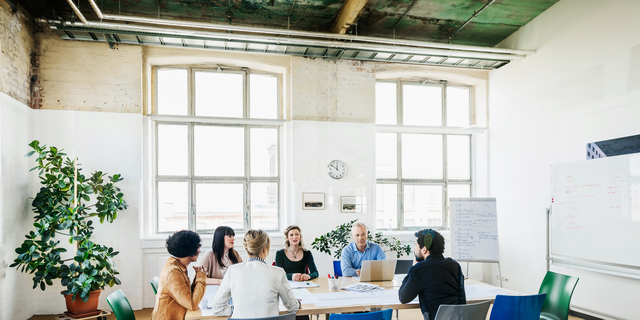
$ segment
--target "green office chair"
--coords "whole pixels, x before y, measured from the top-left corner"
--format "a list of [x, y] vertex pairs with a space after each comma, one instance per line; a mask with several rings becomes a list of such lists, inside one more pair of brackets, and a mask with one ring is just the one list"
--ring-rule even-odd
[[120, 289], [115, 292], [109, 295], [106, 299], [114, 314], [117, 320], [135, 320], [135, 316], [133, 311], [128, 300], [125, 296], [121, 289]]
[[569, 309], [571, 298], [579, 278], [556, 273], [548, 271], [543, 280], [538, 293], [546, 293], [547, 297], [543, 305], [540, 319], [551, 320], [568, 320]]
[[160, 277], [156, 276], [150, 280], [151, 285], [155, 295], [156, 293], [157, 295], [157, 289], [159, 285], [159, 278]]

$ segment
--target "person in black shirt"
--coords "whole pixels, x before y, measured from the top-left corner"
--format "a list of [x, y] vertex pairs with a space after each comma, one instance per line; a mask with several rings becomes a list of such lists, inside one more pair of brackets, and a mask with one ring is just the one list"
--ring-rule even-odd
[[305, 249], [303, 245], [300, 229], [297, 225], [294, 225], [287, 227], [284, 233], [286, 237], [284, 244], [284, 248], [276, 252], [275, 264], [284, 269], [288, 279], [296, 281], [305, 281], [319, 277], [318, 276], [318, 272], [311, 252]]
[[464, 276], [461, 268], [457, 261], [443, 256], [445, 240], [441, 234], [431, 229], [425, 229], [415, 233], [417, 238], [414, 251], [415, 257], [414, 264], [409, 270], [407, 275], [404, 279], [398, 293], [400, 302], [405, 304], [411, 302], [418, 295], [421, 310], [425, 320], [434, 320], [440, 304], [466, 304], [466, 299], [464, 287]]

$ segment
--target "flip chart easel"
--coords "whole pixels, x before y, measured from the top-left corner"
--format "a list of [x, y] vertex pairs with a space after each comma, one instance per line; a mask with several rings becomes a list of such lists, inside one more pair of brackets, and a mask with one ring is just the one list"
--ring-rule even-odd
[[450, 198], [450, 213], [451, 227], [452, 257], [458, 261], [463, 262], [467, 262], [467, 275], [470, 262], [492, 263], [496, 263], [498, 267], [501, 288], [502, 286], [502, 280], [499, 256], [496, 202], [496, 198]]

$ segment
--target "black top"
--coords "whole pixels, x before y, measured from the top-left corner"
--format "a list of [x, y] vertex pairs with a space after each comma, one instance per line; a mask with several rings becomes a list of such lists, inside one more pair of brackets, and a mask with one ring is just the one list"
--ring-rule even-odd
[[417, 296], [419, 296], [420, 307], [425, 319], [434, 320], [438, 309], [441, 304], [466, 304], [466, 299], [464, 287], [464, 277], [460, 265], [454, 260], [450, 258], [445, 258], [440, 254], [438, 255], [430, 255], [423, 261], [411, 267], [399, 290], [399, 299], [401, 303], [409, 303]]
[[277, 251], [275, 260], [276, 266], [281, 267], [284, 269], [288, 280], [292, 280], [292, 274], [297, 273], [306, 274], [306, 267], [310, 268], [309, 269], [309, 273], [310, 279], [318, 278], [318, 272], [316, 267], [314, 261], [313, 257], [310, 251], [303, 250], [303, 258], [299, 261], [293, 261], [289, 260], [284, 251], [286, 249], [282, 249]]

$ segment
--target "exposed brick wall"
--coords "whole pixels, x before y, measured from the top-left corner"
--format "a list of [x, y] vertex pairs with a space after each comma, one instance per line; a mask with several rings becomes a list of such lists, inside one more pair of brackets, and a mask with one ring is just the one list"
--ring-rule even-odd
[[34, 100], [33, 108], [85, 111], [100, 111], [124, 113], [141, 113], [142, 87], [142, 47], [131, 45], [116, 45], [114, 50], [109, 49], [108, 45], [102, 42], [96, 43], [79, 41], [63, 40], [46, 26], [42, 32], [36, 33], [37, 50], [32, 57], [33, 68], [36, 72], [32, 78], [32, 87]]
[[31, 71], [30, 60], [30, 55], [34, 47], [33, 30], [33, 26], [21, 12], [12, 13], [8, 6], [5, 2], [0, 0], [0, 91], [27, 105], [30, 105], [30, 75]]

